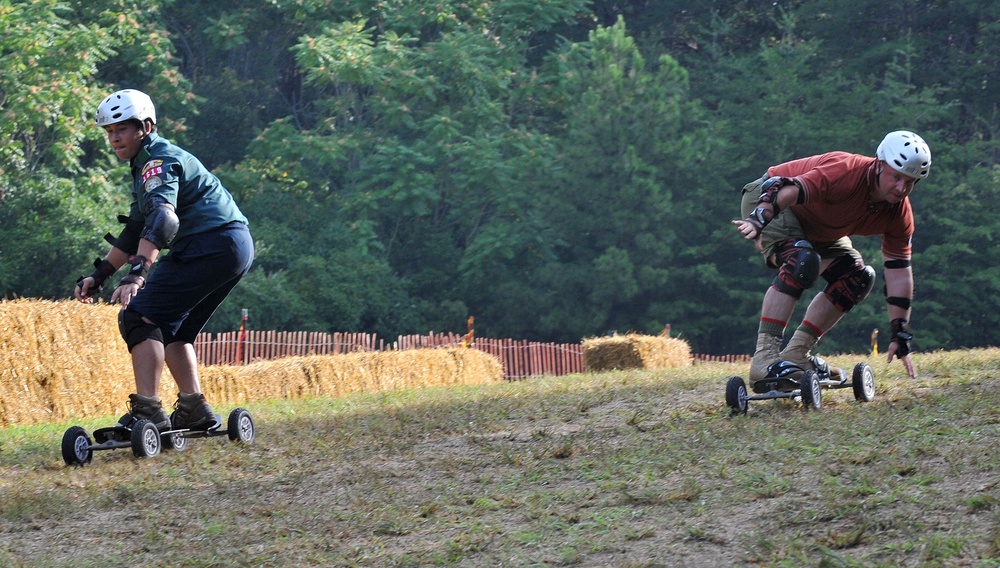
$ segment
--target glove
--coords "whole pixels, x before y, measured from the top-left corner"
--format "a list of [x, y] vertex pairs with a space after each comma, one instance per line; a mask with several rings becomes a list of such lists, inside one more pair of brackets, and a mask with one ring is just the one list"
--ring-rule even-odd
[[900, 357], [904, 357], [911, 352], [911, 342], [913, 338], [913, 334], [909, 331], [908, 320], [901, 318], [896, 318], [891, 321], [891, 326], [892, 332], [891, 341], [896, 342], [897, 346], [896, 356]]
[[[100, 293], [107, 279], [117, 271], [106, 259], [99, 258], [94, 260], [95, 271], [89, 277], [94, 280], [94, 285], [87, 290], [86, 297], [91, 297]], [[82, 287], [83, 282], [86, 277], [82, 276], [76, 281], [77, 287]]]

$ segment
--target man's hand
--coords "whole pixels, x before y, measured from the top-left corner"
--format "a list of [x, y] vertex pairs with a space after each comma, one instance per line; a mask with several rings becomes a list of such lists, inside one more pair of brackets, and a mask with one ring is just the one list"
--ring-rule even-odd
[[740, 220], [732, 220], [732, 224], [736, 226], [739, 231], [746, 240], [753, 240], [759, 235], [759, 229], [750, 221], [746, 219]]
[[898, 358], [903, 364], [907, 373], [910, 378], [917, 378], [917, 373], [915, 366], [909, 353], [902, 356], [898, 356], [899, 344], [895, 341], [891, 341], [887, 349], [887, 363], [891, 363], [894, 357]]
[[77, 285], [74, 289], [74, 295], [77, 300], [83, 303], [90, 304], [94, 301], [92, 295], [95, 282], [93, 277], [87, 276], [89, 277], [84, 277], [77, 281]]
[[140, 288], [139, 283], [132, 283], [124, 282], [118, 286], [113, 293], [110, 301], [113, 305], [116, 301], [120, 301], [123, 309], [127, 307], [130, 302], [138, 292]]
[[900, 359], [903, 363], [910, 378], [917, 378], [915, 367], [910, 357], [911, 347], [911, 342], [914, 335], [910, 332], [907, 320], [903, 318], [896, 318], [891, 321], [892, 336], [887, 351], [887, 363], [891, 363], [893, 357]]
[[106, 259], [97, 258], [94, 262], [95, 270], [91, 275], [79, 278], [76, 283], [77, 285], [74, 290], [74, 295], [76, 299], [84, 303], [93, 303], [93, 296], [100, 293], [106, 280], [118, 270]]
[[112, 296], [111, 302], [121, 301], [123, 308], [126, 308], [131, 300], [144, 285], [150, 269], [152, 261], [143, 255], [134, 255], [128, 258], [128, 262], [131, 267], [129, 274], [123, 277], [118, 287], [115, 291]]
[[735, 225], [746, 240], [754, 240], [760, 236], [764, 228], [773, 220], [775, 215], [773, 206], [765, 207], [763, 204], [755, 209], [747, 218], [740, 220], [733, 220], [731, 224]]

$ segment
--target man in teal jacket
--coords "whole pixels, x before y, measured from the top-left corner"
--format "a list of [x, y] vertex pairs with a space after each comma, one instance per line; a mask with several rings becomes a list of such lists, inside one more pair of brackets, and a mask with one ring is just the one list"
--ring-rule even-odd
[[[133, 181], [131, 191], [133, 199], [128, 217], [118, 217], [126, 225], [117, 238], [106, 237], [113, 246], [104, 259], [95, 260], [95, 272], [78, 280], [74, 292], [76, 299], [89, 304], [110, 277], [127, 264], [130, 272], [123, 277], [111, 297], [111, 303], [120, 302], [119, 327], [131, 355], [137, 393], [130, 395], [129, 411], [120, 421], [127, 427], [136, 419], [149, 419], [160, 429], [205, 429], [215, 424], [215, 415], [200, 389], [194, 340], [219, 306], [249, 270], [255, 253], [247, 221], [227, 189], [196, 157], [157, 134], [155, 109], [149, 96], [137, 90], [127, 89], [111, 94], [98, 106], [96, 124], [105, 129], [108, 141], [118, 158], [129, 161]], [[180, 391], [173, 415], [168, 416], [158, 395], [164, 365], [168, 367]], [[157, 269], [149, 273], [154, 261]]]

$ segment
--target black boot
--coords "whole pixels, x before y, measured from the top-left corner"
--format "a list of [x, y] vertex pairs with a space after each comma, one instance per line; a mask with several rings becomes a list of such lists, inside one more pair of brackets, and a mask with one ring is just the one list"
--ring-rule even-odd
[[216, 421], [215, 414], [202, 393], [179, 393], [172, 419], [173, 429], [180, 429], [204, 430], [214, 425]]

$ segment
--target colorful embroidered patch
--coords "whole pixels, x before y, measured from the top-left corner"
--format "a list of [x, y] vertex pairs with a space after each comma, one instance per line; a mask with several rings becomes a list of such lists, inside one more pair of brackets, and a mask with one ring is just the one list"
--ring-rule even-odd
[[163, 165], [163, 160], [156, 159], [158, 160], [151, 160], [144, 164], [142, 171], [141, 169], [141, 174], [144, 174], [152, 168]]
[[144, 188], [147, 193], [163, 185], [162, 179], [158, 177], [152, 177], [145, 181]]
[[163, 162], [162, 160], [151, 160], [145, 164], [140, 174], [141, 183], [144, 183], [153, 176], [161, 175], [164, 171], [162, 166]]

